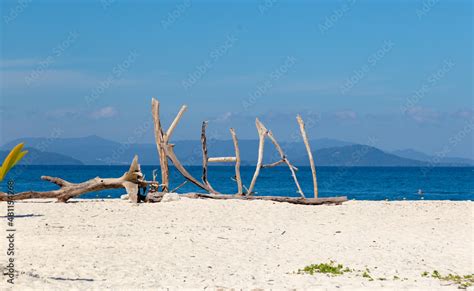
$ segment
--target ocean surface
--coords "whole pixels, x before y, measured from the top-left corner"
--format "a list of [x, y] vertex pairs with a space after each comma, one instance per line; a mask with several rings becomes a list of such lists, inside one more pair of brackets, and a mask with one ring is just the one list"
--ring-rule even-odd
[[[317, 174], [320, 197], [346, 196], [350, 199], [363, 200], [469, 200], [474, 200], [474, 168], [458, 168], [438, 167], [428, 168], [394, 167], [317, 167]], [[7, 177], [0, 185], [3, 192], [7, 190], [7, 179], [13, 179], [15, 183], [15, 192], [30, 190], [44, 191], [58, 188], [54, 184], [40, 179], [41, 175], [56, 176], [72, 182], [81, 182], [99, 176], [104, 178], [109, 177], [118, 177], [128, 170], [128, 166], [18, 166], [9, 173]], [[297, 197], [296, 187], [287, 167], [278, 167], [270, 169], [262, 169], [255, 188], [257, 195], [292, 196]], [[236, 184], [231, 178], [235, 176], [234, 167], [220, 166], [209, 167], [209, 180], [214, 188], [221, 193], [236, 193]], [[299, 167], [297, 174], [300, 183], [307, 197], [312, 197], [312, 182], [311, 171], [309, 167]], [[122, 189], [85, 194], [79, 198], [116, 198], [125, 193]], [[176, 187], [185, 180], [172, 166], [170, 170], [171, 188]], [[248, 187], [254, 172], [255, 167], [242, 167], [241, 172], [244, 183]], [[188, 183], [177, 191], [180, 193], [189, 192], [203, 192], [192, 184]], [[147, 180], [152, 180], [152, 172], [155, 166], [142, 166], [142, 170], [145, 174]], [[197, 178], [201, 177], [201, 166], [186, 167]]]

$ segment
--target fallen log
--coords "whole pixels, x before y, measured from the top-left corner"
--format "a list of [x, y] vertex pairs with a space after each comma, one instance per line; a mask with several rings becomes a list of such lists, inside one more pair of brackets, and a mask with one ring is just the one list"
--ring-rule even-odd
[[[180, 197], [184, 197], [194, 199], [206, 199], [229, 200], [249, 200], [247, 201], [258, 200], [269, 201], [295, 204], [304, 205], [315, 205], [332, 204], [339, 205], [348, 200], [346, 196], [337, 197], [317, 198], [288, 197], [272, 196], [249, 196], [234, 194], [222, 194], [200, 193], [187, 193], [183, 194], [179, 194]], [[162, 202], [163, 195], [167, 193], [159, 192], [155, 193], [148, 193], [145, 199], [144, 198], [145, 202], [156, 203]]]
[[348, 200], [346, 196], [337, 197], [317, 198], [290, 197], [270, 196], [245, 196], [239, 195], [219, 194], [197, 193], [189, 193], [185, 194], [180, 194], [180, 196], [190, 198], [196, 199], [200, 198], [217, 199], [227, 199], [250, 200], [261, 200], [279, 202], [285, 202], [295, 204], [310, 205], [334, 204], [338, 205]]
[[42, 176], [41, 179], [58, 185], [60, 188], [56, 190], [39, 192], [40, 191], [28, 191], [10, 195], [0, 191], [0, 201], [9, 201], [29, 199], [56, 198], [58, 202], [66, 202], [70, 199], [81, 195], [87, 193], [110, 189], [124, 188], [129, 196], [130, 200], [135, 203], [139, 202], [139, 191], [154, 183], [143, 180], [143, 176], [138, 163], [138, 157], [135, 156], [129, 170], [120, 177], [118, 178], [103, 178], [97, 177], [82, 183], [73, 183], [57, 177]]

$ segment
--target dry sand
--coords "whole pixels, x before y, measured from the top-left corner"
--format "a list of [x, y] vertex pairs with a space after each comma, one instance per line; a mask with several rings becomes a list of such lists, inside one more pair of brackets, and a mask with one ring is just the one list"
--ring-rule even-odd
[[[473, 272], [473, 202], [362, 202], [350, 201], [339, 206], [304, 206], [264, 201], [228, 201], [183, 199], [175, 202], [133, 205], [122, 200], [94, 201], [82, 201], [65, 204], [38, 202], [23, 202], [14, 204], [16, 215], [25, 215], [16, 219], [15, 266], [19, 276], [15, 279], [15, 289], [114, 289], [189, 288], [234, 288], [363, 289], [384, 287], [394, 289], [456, 289], [455, 285], [432, 278], [422, 278], [421, 272], [437, 270], [442, 274], [453, 273], [465, 275]], [[374, 280], [370, 281], [356, 271], [332, 278], [324, 274], [308, 275], [295, 274], [298, 269], [310, 264], [328, 262], [331, 260], [357, 270], [369, 269]], [[7, 261], [6, 251], [1, 250], [0, 267], [4, 268]], [[0, 283], [0, 290], [10, 286], [4, 274]], [[1, 222], [2, 238], [6, 233], [6, 218]], [[2, 208], [6, 213], [6, 204], [2, 203]], [[5, 238], [1, 246], [8, 244]]]

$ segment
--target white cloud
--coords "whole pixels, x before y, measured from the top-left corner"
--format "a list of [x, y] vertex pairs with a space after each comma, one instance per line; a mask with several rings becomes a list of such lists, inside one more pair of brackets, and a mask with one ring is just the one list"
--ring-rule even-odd
[[229, 121], [236, 115], [231, 112], [225, 112], [225, 113], [218, 116], [210, 121], [215, 122], [224, 123]]
[[118, 113], [117, 109], [111, 106], [107, 106], [99, 109], [91, 113], [91, 117], [95, 119], [98, 119], [111, 118], [117, 115]]
[[36, 66], [37, 66], [40, 61], [39, 59], [33, 58], [25, 58], [21, 59], [0, 59], [0, 68], [5, 69], [18, 69], [28, 67], [32, 68]]
[[34, 69], [30, 70], [0, 71], [0, 79], [2, 80], [0, 87], [5, 90], [24, 90], [28, 88], [35, 90], [39, 88], [86, 88], [94, 86], [100, 79], [94, 77], [89, 74], [77, 71], [69, 70], [39, 70]]
[[453, 113], [452, 114], [453, 117], [463, 119], [470, 119], [474, 117], [474, 110], [470, 109], [462, 109], [464, 110], [459, 110]]
[[60, 109], [56, 109], [45, 112], [45, 115], [47, 118], [58, 119], [69, 117], [77, 115], [81, 113], [80, 111], [74, 109], [64, 108], [58, 108]]
[[338, 119], [345, 120], [353, 120], [357, 119], [357, 113], [353, 111], [349, 110], [344, 110], [346, 111], [340, 111], [334, 112], [334, 116]]
[[415, 121], [419, 123], [435, 123], [439, 121], [442, 116], [442, 114], [441, 113], [430, 108], [421, 107], [419, 106], [415, 106], [417, 107], [412, 107], [408, 109], [407, 108], [406, 115], [408, 116]]
[[[0, 89], [5, 90], [21, 90], [23, 91], [28, 89], [35, 90], [39, 88], [73, 88], [88, 89], [95, 88], [105, 81], [109, 80], [111, 75], [109, 74], [92, 74], [86, 71], [63, 69], [58, 70], [54, 69], [47, 69], [35, 68], [29, 70], [25, 68], [17, 70], [5, 70], [0, 67]], [[120, 78], [114, 78], [112, 83], [114, 87], [126, 87], [137, 86], [139, 80]]]

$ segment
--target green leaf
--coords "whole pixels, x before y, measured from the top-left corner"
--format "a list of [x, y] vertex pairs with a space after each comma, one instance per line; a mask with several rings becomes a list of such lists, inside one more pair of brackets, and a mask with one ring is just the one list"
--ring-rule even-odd
[[22, 148], [23, 150], [24, 143], [20, 143], [12, 149], [4, 161], [0, 169], [0, 181], [2, 181], [7, 173], [26, 153], [26, 150], [25, 152], [21, 152]]
[[12, 166], [12, 167], [16, 165], [28, 152], [29, 151], [24, 151], [20, 153], [19, 153], [17, 157]]

